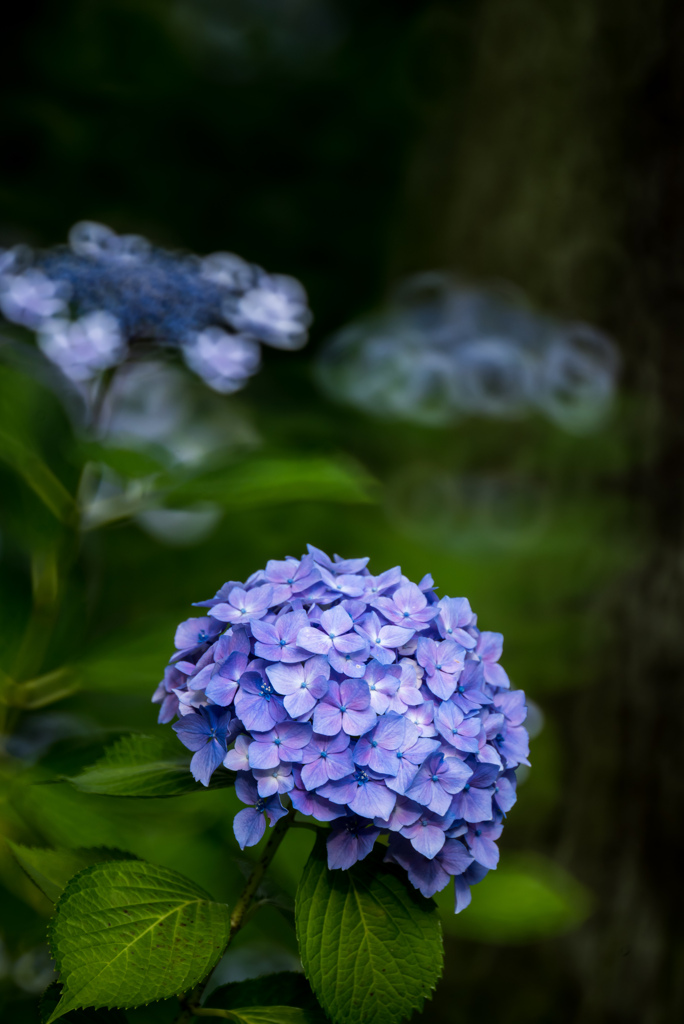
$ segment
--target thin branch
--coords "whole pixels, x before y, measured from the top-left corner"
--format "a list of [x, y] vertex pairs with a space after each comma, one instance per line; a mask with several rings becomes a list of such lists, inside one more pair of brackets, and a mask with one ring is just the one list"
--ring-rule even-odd
[[[246, 884], [231, 914], [229, 937], [221, 955], [225, 954], [233, 939], [242, 926], [253, 899], [273, 858], [289, 828], [294, 824], [295, 810], [292, 806], [287, 814], [276, 823], [266, 845], [247, 880]], [[172, 1024], [189, 1024], [193, 1016], [219, 1016], [228, 1018], [232, 1016], [229, 1011], [197, 1008], [209, 978], [208, 977], [193, 989], [187, 998], [180, 996], [181, 1012]]]

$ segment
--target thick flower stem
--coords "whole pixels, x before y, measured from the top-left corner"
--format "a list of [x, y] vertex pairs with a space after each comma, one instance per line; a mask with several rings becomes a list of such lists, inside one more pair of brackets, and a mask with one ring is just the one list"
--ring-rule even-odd
[[[295, 809], [291, 808], [287, 815], [279, 820], [274, 827], [263, 851], [248, 878], [245, 886], [231, 914], [229, 937], [222, 953], [223, 956], [243, 924], [248, 910], [270, 864], [295, 816]], [[174, 1024], [188, 1024], [199, 1009], [199, 1002], [208, 980], [207, 978], [196, 986], [194, 990], [185, 998], [180, 998], [182, 1009]], [[211, 1015], [216, 1016], [224, 1014], [212, 1011]]]

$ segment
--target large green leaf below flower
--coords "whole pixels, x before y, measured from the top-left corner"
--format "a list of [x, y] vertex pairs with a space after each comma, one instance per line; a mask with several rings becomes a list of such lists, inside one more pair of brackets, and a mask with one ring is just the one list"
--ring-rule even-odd
[[306, 975], [317, 998], [326, 1012], [336, 1024], [395, 1024], [419, 1010], [434, 988], [442, 972], [443, 948], [439, 915], [434, 901], [423, 898], [393, 867], [382, 864], [383, 850], [376, 849], [370, 856], [347, 871], [328, 869], [324, 839], [319, 838], [306, 865], [297, 893], [295, 914], [300, 953]]

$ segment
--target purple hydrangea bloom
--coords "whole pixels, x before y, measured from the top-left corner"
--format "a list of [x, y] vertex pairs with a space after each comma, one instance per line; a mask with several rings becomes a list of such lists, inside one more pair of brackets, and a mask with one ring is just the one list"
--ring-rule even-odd
[[516, 767], [529, 762], [525, 699], [500, 668], [501, 634], [481, 632], [466, 598], [438, 598], [431, 575], [414, 584], [396, 567], [372, 577], [365, 559], [342, 559], [310, 546], [305, 556], [271, 561], [244, 583], [229, 580], [210, 601], [200, 602], [208, 614], [182, 622], [176, 634], [176, 650], [154, 695], [163, 723], [178, 715], [174, 729], [193, 754], [191, 765], [194, 776], [208, 786], [212, 773], [226, 768], [237, 773], [236, 794], [248, 806], [236, 816], [234, 828], [240, 847], [255, 844], [290, 804], [298, 813], [329, 824], [328, 864], [342, 871], [367, 856], [379, 835], [390, 835], [387, 859], [403, 868], [412, 884], [429, 896], [454, 879], [456, 911], [468, 905], [471, 887], [496, 866], [503, 819], [515, 802]]

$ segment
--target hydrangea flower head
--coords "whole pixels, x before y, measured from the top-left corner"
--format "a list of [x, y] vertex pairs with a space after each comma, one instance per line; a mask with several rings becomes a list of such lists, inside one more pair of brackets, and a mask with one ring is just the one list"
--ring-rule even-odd
[[466, 598], [438, 597], [431, 575], [414, 584], [397, 567], [372, 576], [365, 558], [342, 560], [310, 546], [307, 555], [271, 561], [244, 583], [229, 581], [212, 598], [198, 603], [208, 614], [182, 622], [176, 632], [176, 649], [152, 700], [160, 705], [160, 724], [179, 716], [173, 728], [193, 755], [190, 766], [193, 776], [207, 786], [214, 771], [236, 771], [236, 793], [247, 807], [236, 815], [234, 830], [240, 847], [255, 845], [291, 804], [300, 813], [329, 824], [328, 861], [330, 869], [346, 869], [369, 854], [376, 841], [387, 839], [386, 861], [401, 865], [412, 884], [428, 897], [455, 880], [455, 912], [469, 905], [470, 887], [497, 866], [503, 819], [515, 802], [516, 768], [529, 762], [524, 693], [514, 689], [499, 662], [504, 641], [500, 633], [481, 631]]
[[271, 275], [231, 253], [215, 253], [203, 258], [153, 247], [144, 237], [118, 234], [102, 224], [83, 221], [71, 228], [68, 245], [35, 252], [26, 246], [0, 252], [0, 310], [7, 320], [36, 331], [42, 352], [70, 379], [81, 384], [124, 362], [133, 346], [154, 344], [180, 350], [187, 365], [213, 389], [224, 394], [239, 390], [260, 366], [260, 343], [291, 351], [305, 345], [311, 318], [305, 291], [298, 281], [284, 275]]

